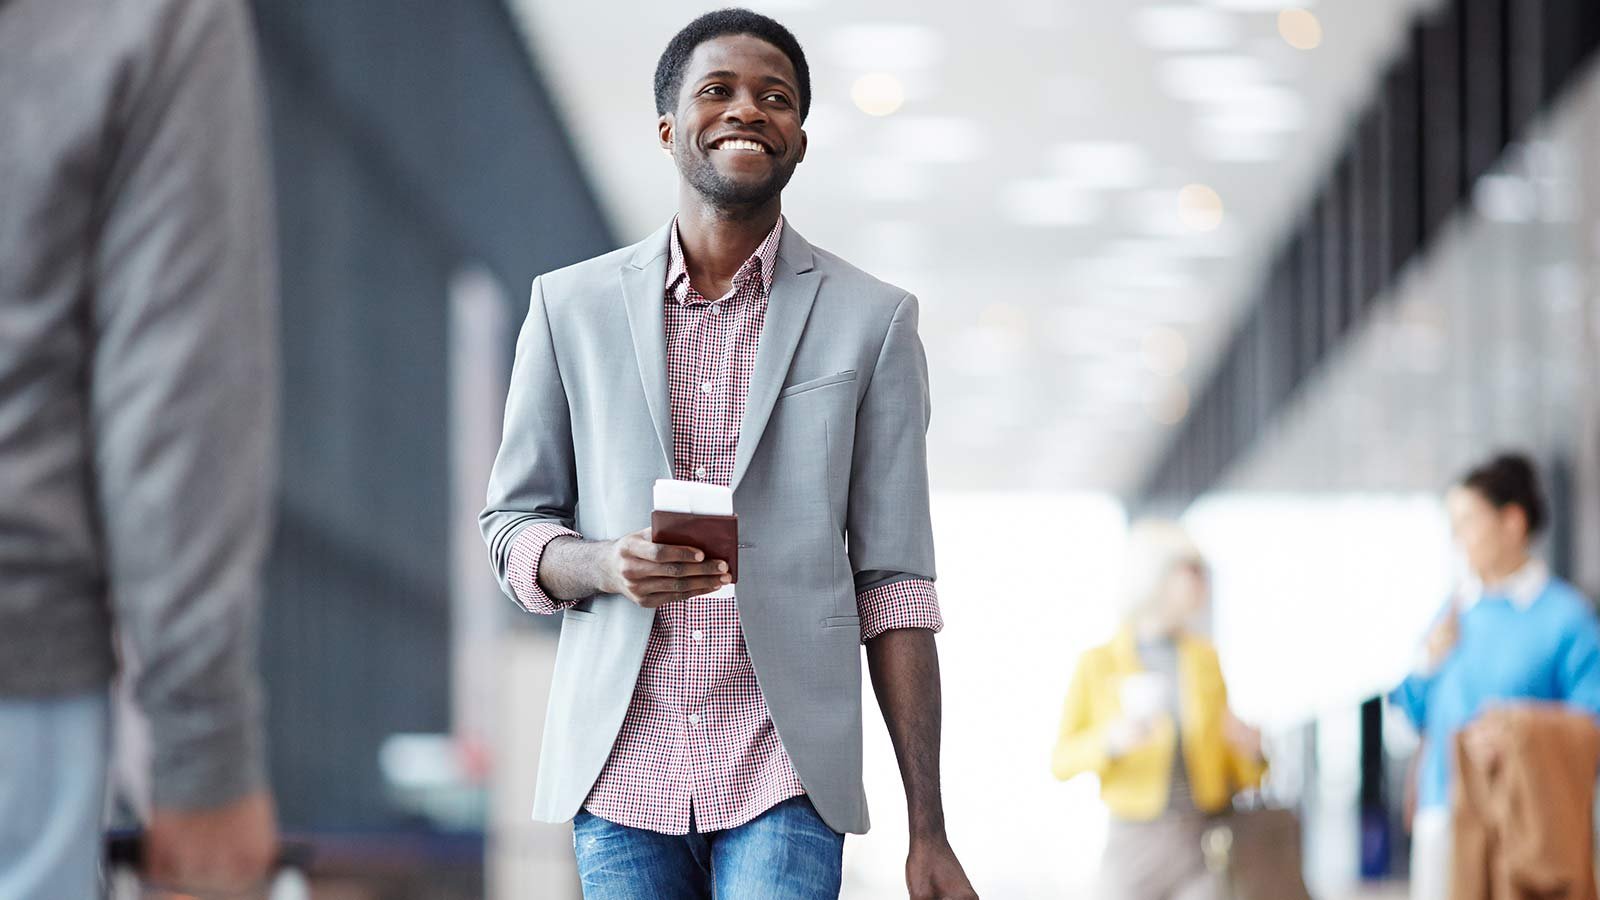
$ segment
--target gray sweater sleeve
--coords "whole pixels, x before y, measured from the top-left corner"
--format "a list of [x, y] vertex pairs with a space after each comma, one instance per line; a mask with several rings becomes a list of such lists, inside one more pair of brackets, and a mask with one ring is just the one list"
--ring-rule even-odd
[[137, 701], [150, 720], [154, 744], [153, 799], [158, 807], [196, 808], [219, 805], [264, 785], [262, 703], [256, 663], [256, 630], [264, 556], [269, 542], [276, 459], [277, 347], [272, 220], [259, 84], [248, 11], [242, 0], [164, 0], [142, 7], [160, 12], [139, 17], [144, 29], [127, 61], [102, 193], [92, 283], [91, 427], [109, 592], [119, 631], [138, 658]]

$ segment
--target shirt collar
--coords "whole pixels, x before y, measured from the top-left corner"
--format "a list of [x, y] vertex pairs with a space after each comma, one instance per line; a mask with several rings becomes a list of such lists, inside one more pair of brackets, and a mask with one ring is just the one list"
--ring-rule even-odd
[[[769, 294], [775, 274], [777, 254], [785, 219], [781, 216], [763, 241], [741, 267], [734, 279], [734, 285], [726, 297], [720, 298], [718, 302], [736, 297], [738, 286], [758, 271], [761, 275], [762, 293]], [[680, 303], [686, 303], [690, 287], [676, 216], [672, 224], [669, 246], [669, 259], [666, 280], [666, 289]]]
[[1543, 593], [1550, 579], [1547, 563], [1539, 559], [1530, 559], [1525, 565], [1498, 584], [1487, 586], [1475, 578], [1468, 582], [1463, 595], [1462, 610], [1470, 609], [1486, 596], [1507, 599], [1517, 610], [1525, 610], [1533, 605]]

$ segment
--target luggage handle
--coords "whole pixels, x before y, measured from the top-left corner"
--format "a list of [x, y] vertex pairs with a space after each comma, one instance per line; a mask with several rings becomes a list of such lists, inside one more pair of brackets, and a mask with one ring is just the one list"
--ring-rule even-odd
[[[113, 866], [126, 866], [138, 871], [143, 871], [145, 860], [145, 838], [142, 828], [111, 832], [106, 836], [105, 849], [106, 861]], [[300, 841], [282, 841], [279, 846], [273, 868], [309, 869], [315, 855], [313, 845]]]

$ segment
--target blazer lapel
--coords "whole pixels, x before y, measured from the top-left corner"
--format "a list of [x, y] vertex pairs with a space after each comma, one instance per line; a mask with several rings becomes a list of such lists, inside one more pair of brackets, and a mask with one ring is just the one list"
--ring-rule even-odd
[[780, 241], [776, 275], [773, 282], [738, 441], [731, 486], [736, 489], [749, 466], [767, 424], [814, 303], [821, 279], [814, 267], [814, 255], [808, 242], [786, 222]]
[[664, 294], [671, 223], [636, 246], [635, 253], [619, 272], [634, 349], [649, 410], [655, 427], [666, 472], [671, 474], [672, 422], [665, 353]]

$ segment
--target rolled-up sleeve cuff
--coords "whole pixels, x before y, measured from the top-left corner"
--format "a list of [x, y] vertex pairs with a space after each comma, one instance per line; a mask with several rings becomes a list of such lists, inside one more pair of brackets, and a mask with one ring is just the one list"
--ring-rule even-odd
[[538, 583], [539, 568], [545, 549], [551, 541], [562, 536], [581, 537], [579, 533], [559, 525], [540, 523], [525, 527], [514, 539], [509, 552], [507, 566], [507, 580], [511, 585], [517, 602], [529, 612], [548, 615], [573, 606], [577, 601], [560, 601], [548, 595]]
[[[243, 718], [177, 743], [166, 735], [158, 736], [152, 762], [152, 802], [156, 807], [187, 810], [216, 808], [230, 803], [247, 794], [265, 787], [267, 779], [261, 730], [256, 722]], [[161, 726], [162, 719], [151, 718], [152, 732]], [[204, 718], [191, 713], [191, 718]]]
[[886, 583], [857, 594], [857, 605], [860, 618], [861, 640], [865, 643], [886, 632], [899, 629], [926, 629], [937, 633], [944, 627], [935, 585], [930, 580], [912, 577]]

